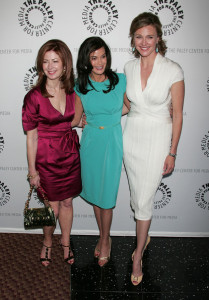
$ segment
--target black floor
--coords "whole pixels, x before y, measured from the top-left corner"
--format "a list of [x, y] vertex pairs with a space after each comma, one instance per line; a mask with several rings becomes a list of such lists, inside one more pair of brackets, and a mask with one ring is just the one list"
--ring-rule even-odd
[[168, 238], [152, 237], [149, 245], [144, 254], [143, 261], [143, 272], [144, 274], [142, 283], [135, 288], [131, 283], [130, 278], [132, 267], [131, 255], [135, 247], [135, 237], [112, 237], [112, 245], [111, 260], [104, 268], [100, 268], [97, 264], [97, 260], [92, 257], [97, 240], [97, 236], [72, 236], [72, 244], [75, 255], [75, 263], [71, 268], [71, 300], [82, 300], [86, 299], [93, 300], [118, 300], [128, 299], [147, 300], [162, 300], [166, 299], [179, 300], [191, 299], [200, 300], [209, 300], [209, 238]]

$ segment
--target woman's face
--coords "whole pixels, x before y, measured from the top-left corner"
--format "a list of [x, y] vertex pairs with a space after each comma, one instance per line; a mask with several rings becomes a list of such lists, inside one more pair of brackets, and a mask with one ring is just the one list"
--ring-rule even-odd
[[96, 76], [104, 74], [107, 63], [107, 59], [104, 47], [101, 48], [91, 53], [90, 54], [90, 62], [93, 68], [91, 72], [92, 75]]
[[151, 25], [149, 25], [138, 29], [134, 34], [134, 43], [135, 47], [142, 57], [147, 57], [153, 53], [156, 53], [156, 44], [158, 43], [159, 39], [157, 35], [157, 32], [155, 27]]
[[45, 74], [49, 80], [54, 80], [58, 79], [62, 76], [63, 72], [63, 64], [60, 57], [57, 53], [52, 50], [48, 51], [47, 51], [44, 56], [43, 63], [42, 67]]

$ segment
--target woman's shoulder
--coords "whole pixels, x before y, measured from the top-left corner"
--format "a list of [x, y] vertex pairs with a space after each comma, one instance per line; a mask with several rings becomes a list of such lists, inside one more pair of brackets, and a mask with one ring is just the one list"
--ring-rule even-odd
[[120, 81], [121, 80], [125, 78], [125, 74], [123, 73], [116, 73]]
[[161, 61], [161, 65], [164, 67], [161, 70], [165, 76], [167, 76], [173, 80], [171, 81], [179, 81], [184, 79], [184, 73], [182, 68], [178, 63], [174, 61], [169, 58], [165, 57], [162, 56]]
[[174, 71], [177, 70], [175, 71], [179, 70], [182, 70], [182, 68], [179, 63], [178, 63], [167, 57], [163, 57], [162, 55], [162, 63], [166, 65], [166, 69], [168, 66], [169, 70], [173, 69]]
[[116, 73], [119, 79], [119, 84], [122, 85], [126, 85], [126, 75], [123, 73]]
[[31, 97], [29, 98], [33, 97], [31, 98], [35, 97], [39, 97], [42, 96], [41, 93], [40, 88], [38, 87], [32, 87], [25, 96], [26, 98]]
[[139, 59], [137, 58], [133, 58], [135, 59], [132, 59], [125, 63], [125, 69], [133, 67], [134, 65], [138, 63]]

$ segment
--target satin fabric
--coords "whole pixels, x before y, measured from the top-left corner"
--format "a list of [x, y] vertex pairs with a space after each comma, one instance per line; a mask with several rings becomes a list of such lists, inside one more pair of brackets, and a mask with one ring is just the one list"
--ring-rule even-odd
[[49, 201], [61, 201], [79, 194], [82, 188], [81, 181], [80, 159], [79, 152], [79, 139], [76, 130], [72, 130], [71, 126], [71, 122], [74, 116], [75, 93], [66, 96], [66, 106], [64, 115], [63, 115], [53, 107], [49, 99], [42, 96], [39, 88], [34, 88], [25, 97], [22, 112], [22, 119], [24, 131], [28, 131], [37, 128], [38, 132], [38, 143], [36, 159], [36, 168], [40, 176], [41, 185], [47, 196]]

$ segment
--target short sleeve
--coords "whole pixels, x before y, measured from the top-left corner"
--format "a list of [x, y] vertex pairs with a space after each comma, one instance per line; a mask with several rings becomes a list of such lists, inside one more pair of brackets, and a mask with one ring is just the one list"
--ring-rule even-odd
[[39, 106], [36, 93], [32, 90], [25, 96], [23, 105], [22, 110], [22, 122], [24, 131], [27, 131], [32, 130], [38, 127], [38, 114]]
[[171, 81], [171, 85], [177, 82], [184, 80], [184, 74], [182, 68], [176, 63], [174, 63], [173, 68], [173, 75]]
[[125, 94], [126, 88], [126, 78], [125, 74], [121, 73], [118, 74], [119, 76], [120, 85], [122, 89], [124, 92]]
[[80, 94], [78, 84], [75, 84], [74, 90], [77, 95], [81, 98], [81, 92]]

